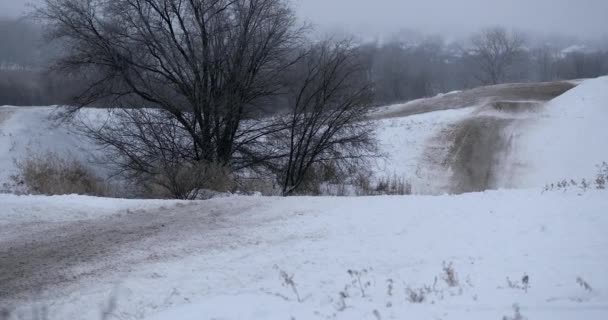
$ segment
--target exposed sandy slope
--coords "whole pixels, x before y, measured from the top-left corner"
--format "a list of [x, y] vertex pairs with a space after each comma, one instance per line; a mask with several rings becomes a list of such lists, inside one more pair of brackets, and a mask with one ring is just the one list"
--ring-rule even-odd
[[462, 91], [439, 95], [435, 97], [416, 100], [401, 104], [393, 105], [380, 108], [369, 116], [373, 119], [382, 119], [398, 117], [404, 117], [417, 114], [444, 110], [464, 108], [472, 106], [489, 105], [496, 102], [503, 101], [526, 102], [526, 101], [541, 102], [548, 101], [562, 94], [575, 87], [578, 82], [566, 81], [558, 82], [534, 83], [525, 83], [505, 84], [475, 88], [470, 90]]

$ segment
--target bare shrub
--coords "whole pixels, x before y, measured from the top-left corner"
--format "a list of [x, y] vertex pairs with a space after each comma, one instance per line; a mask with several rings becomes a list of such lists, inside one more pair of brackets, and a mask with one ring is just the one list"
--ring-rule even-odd
[[524, 290], [526, 293], [530, 287], [529, 278], [529, 277], [526, 273], [522, 278], [521, 283], [517, 281], [511, 280], [508, 276], [506, 279], [507, 284], [509, 288], [514, 289]]
[[167, 164], [159, 167], [152, 174], [142, 174], [138, 176], [145, 191], [147, 196], [158, 198], [174, 198], [178, 199], [191, 200], [199, 198], [205, 190], [209, 190], [220, 192], [229, 191], [235, 186], [229, 169], [216, 163], [200, 162], [193, 163], [183, 163]]
[[280, 195], [280, 190], [278, 187], [275, 179], [271, 177], [257, 176], [237, 176], [234, 181], [236, 192], [251, 195], [256, 194], [260, 194], [266, 196], [276, 196]]
[[422, 288], [418, 289], [414, 289], [408, 288], [405, 290], [406, 296], [408, 301], [412, 303], [423, 303], [426, 299], [426, 291]]
[[349, 296], [347, 291], [346, 289], [344, 290], [339, 292], [339, 299], [336, 304], [335, 306], [337, 310], [341, 312], [345, 310], [348, 306], [346, 303], [346, 298], [350, 297]]
[[608, 163], [604, 162], [602, 164], [597, 166], [598, 168], [598, 172], [596, 175], [595, 184], [596, 182], [596, 187], [598, 190], [602, 190], [606, 189], [606, 185], [608, 181]]
[[287, 272], [281, 269], [276, 265], [273, 267], [279, 271], [280, 278], [282, 282], [282, 286], [286, 287], [291, 289], [295, 296], [298, 302], [300, 303], [304, 302], [305, 298], [304, 299], [301, 297], [297, 287], [297, 285], [294, 280], [294, 274], [289, 275]]
[[444, 261], [443, 266], [443, 280], [451, 287], [456, 287], [459, 285], [459, 281], [455, 270], [452, 263], [451, 262], [446, 264]]
[[525, 320], [526, 318], [521, 313], [521, 309], [519, 305], [517, 304], [515, 304], [512, 306], [514, 315], [510, 317], [509, 316], [505, 316], [504, 315], [503, 320]]
[[378, 181], [375, 190], [375, 194], [386, 195], [408, 195], [412, 194], [412, 186], [410, 182], [404, 177], [398, 176], [396, 173], [391, 176], [381, 177]]
[[552, 191], [556, 190], [559, 191], [565, 191], [571, 188], [578, 187], [584, 191], [593, 188], [593, 183], [595, 183], [595, 189], [600, 190], [605, 190], [607, 186], [608, 182], [608, 163], [604, 162], [601, 164], [596, 166], [597, 170], [595, 177], [588, 181], [585, 179], [580, 180], [582, 181], [577, 181], [573, 179], [569, 180], [565, 179], [555, 183], [548, 184], [543, 188], [543, 192]]
[[349, 270], [347, 271], [349, 275], [352, 279], [351, 285], [354, 287], [358, 288], [360, 292], [362, 297], [366, 297], [366, 289], [367, 289], [371, 286], [371, 282], [370, 281], [365, 279], [366, 275], [367, 275], [368, 271], [367, 269], [363, 269], [361, 270]]
[[577, 277], [576, 281], [577, 283], [578, 284], [587, 291], [592, 292], [593, 290], [591, 286], [581, 277]]
[[24, 185], [28, 193], [50, 195], [79, 194], [86, 195], [105, 196], [109, 194], [109, 188], [106, 182], [99, 177], [80, 161], [72, 156], [63, 156], [53, 152], [45, 153], [31, 153], [27, 155], [25, 159], [16, 162], [20, 173], [12, 177], [16, 184]]

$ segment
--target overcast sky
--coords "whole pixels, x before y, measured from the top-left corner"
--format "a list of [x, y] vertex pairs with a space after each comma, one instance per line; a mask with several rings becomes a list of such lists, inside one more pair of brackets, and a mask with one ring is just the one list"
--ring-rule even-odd
[[432, 33], [439, 33], [454, 36], [469, 33], [483, 27], [494, 25], [502, 25], [512, 28], [545, 33], [564, 33], [586, 37], [594, 37], [608, 33], [608, 0], [292, 0], [296, 5], [300, 13], [315, 24], [324, 28], [344, 29], [361, 33], [390, 33], [400, 29], [414, 29]]
[[[586, 37], [595, 37], [608, 33], [608, 0], [290, 0], [295, 6], [301, 16], [323, 30], [352, 32], [368, 36], [393, 33], [401, 29], [414, 29], [429, 33], [437, 33], [452, 36], [464, 35], [483, 27], [494, 25], [503, 25], [511, 28], [548, 33], [562, 33]], [[0, 0], [0, 16], [15, 16], [25, 11], [25, 4], [36, 0]]]

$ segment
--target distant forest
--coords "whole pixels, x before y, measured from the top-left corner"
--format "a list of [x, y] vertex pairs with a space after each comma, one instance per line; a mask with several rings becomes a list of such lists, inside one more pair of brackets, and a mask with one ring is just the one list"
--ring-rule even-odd
[[[534, 82], [597, 77], [608, 74], [608, 39], [593, 42], [564, 37], [542, 37], [512, 32], [499, 28], [489, 30], [500, 31], [498, 35], [483, 31], [459, 41], [447, 41], [439, 36], [429, 36], [411, 32], [404, 32], [382, 40], [358, 41], [359, 56], [366, 68], [368, 77], [374, 84], [374, 104], [381, 105], [402, 102], [456, 90], [461, 90], [483, 85], [510, 82]], [[53, 61], [62, 54], [61, 43], [46, 43], [42, 27], [26, 19], [5, 19], [0, 20], [0, 105], [32, 106], [43, 105], [72, 104], [76, 94], [86, 87], [87, 80], [80, 75], [68, 74], [52, 68]], [[484, 41], [503, 40], [514, 46], [507, 57], [503, 51], [496, 57], [484, 51]], [[489, 69], [502, 67], [498, 74], [490, 75], [498, 70]], [[268, 106], [268, 110], [281, 109], [277, 106]], [[506, 61], [495, 62], [496, 58], [501, 58]]]

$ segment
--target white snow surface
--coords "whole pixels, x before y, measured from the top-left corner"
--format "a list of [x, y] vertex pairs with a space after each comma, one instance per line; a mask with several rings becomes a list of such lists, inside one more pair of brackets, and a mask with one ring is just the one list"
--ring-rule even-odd
[[[365, 197], [357, 198], [301, 198], [232, 197], [184, 204], [157, 201], [100, 199], [76, 196], [38, 197], [1, 196], [3, 218], [0, 229], [10, 226], [28, 226], [30, 231], [44, 231], [82, 218], [91, 222], [123, 219], [127, 207], [153, 219], [158, 214], [173, 216], [176, 226], [181, 216], [191, 224], [201, 223], [200, 233], [180, 232], [168, 223], [158, 235], [145, 237], [114, 253], [104, 252], [62, 271], [65, 277], [75, 280], [41, 289], [25, 298], [5, 301], [18, 316], [46, 307], [50, 319], [99, 319], [103, 309], [118, 319], [482, 319], [512, 319], [515, 315], [512, 305], [517, 304], [526, 319], [606, 319], [608, 315], [608, 237], [608, 198], [603, 191], [572, 190], [543, 193], [539, 190], [497, 191], [450, 196]], [[424, 300], [418, 304], [409, 300], [408, 290], [423, 290]], [[446, 282], [444, 267], [451, 263], [456, 276], [452, 287]], [[518, 287], [527, 274], [530, 286], [526, 289], [508, 286], [507, 278]], [[281, 271], [292, 277], [297, 293], [280, 276]], [[589, 291], [576, 282], [579, 278], [590, 286]], [[13, 237], [1, 232], [0, 242]], [[42, 206], [49, 219], [42, 219]]]
[[566, 180], [594, 179], [597, 172], [596, 166], [608, 161], [608, 95], [608, 76], [585, 81], [577, 87], [547, 103], [541, 113], [528, 125], [523, 127], [515, 148], [512, 162], [522, 164], [524, 168], [521, 173], [516, 175], [518, 187], [530, 187]]

